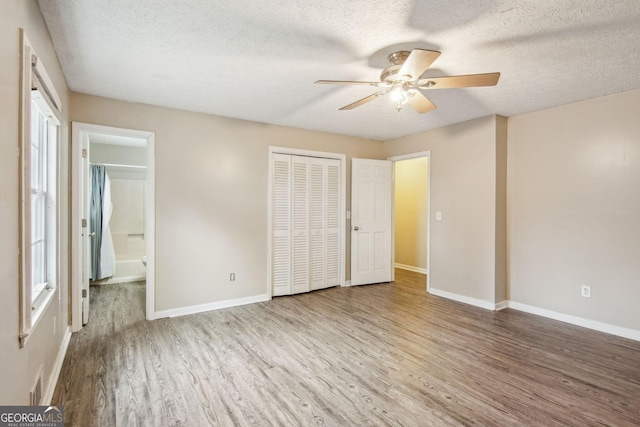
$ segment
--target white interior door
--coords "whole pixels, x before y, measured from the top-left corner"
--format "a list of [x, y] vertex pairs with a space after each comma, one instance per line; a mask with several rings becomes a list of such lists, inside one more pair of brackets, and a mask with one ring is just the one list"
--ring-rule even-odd
[[82, 228], [81, 232], [82, 248], [82, 265], [81, 284], [82, 288], [81, 299], [82, 325], [87, 324], [89, 319], [89, 293], [90, 289], [89, 282], [89, 261], [90, 245], [89, 210], [90, 185], [89, 174], [89, 136], [85, 133], [82, 139], [80, 162], [80, 183], [81, 187], [80, 196], [80, 204], [82, 211]]
[[357, 159], [352, 159], [352, 188], [351, 251], [351, 284], [355, 285], [388, 282], [392, 279], [391, 253], [392, 233], [392, 162], [383, 160]]

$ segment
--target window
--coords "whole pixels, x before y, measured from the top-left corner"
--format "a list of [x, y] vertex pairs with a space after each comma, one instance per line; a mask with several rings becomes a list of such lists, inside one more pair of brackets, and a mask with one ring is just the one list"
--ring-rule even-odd
[[52, 278], [50, 274], [55, 271], [55, 266], [48, 265], [55, 257], [55, 246], [51, 247], [51, 240], [55, 240], [55, 212], [54, 208], [55, 204], [54, 191], [56, 181], [55, 170], [55, 148], [57, 144], [58, 127], [53, 114], [45, 103], [41, 93], [37, 90], [32, 90], [31, 112], [30, 183], [30, 228], [31, 272], [31, 301], [32, 307], [36, 306], [44, 291], [52, 288]]
[[58, 188], [58, 147], [60, 122], [58, 118], [60, 101], [50, 80], [43, 66], [39, 61], [24, 32], [22, 32], [23, 50], [21, 82], [21, 123], [20, 154], [21, 178], [21, 245], [20, 257], [21, 267], [20, 296], [20, 345], [24, 346], [31, 332], [55, 294], [58, 281], [59, 245], [57, 192]]

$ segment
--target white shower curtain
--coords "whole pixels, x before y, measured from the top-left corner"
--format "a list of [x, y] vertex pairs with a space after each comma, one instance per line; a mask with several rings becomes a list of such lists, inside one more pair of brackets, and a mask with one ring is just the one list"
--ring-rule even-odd
[[115, 273], [116, 263], [116, 259], [110, 227], [110, 221], [113, 210], [111, 195], [111, 182], [108, 174], [105, 170], [105, 178], [102, 208], [102, 241], [100, 249], [100, 279], [113, 276]]

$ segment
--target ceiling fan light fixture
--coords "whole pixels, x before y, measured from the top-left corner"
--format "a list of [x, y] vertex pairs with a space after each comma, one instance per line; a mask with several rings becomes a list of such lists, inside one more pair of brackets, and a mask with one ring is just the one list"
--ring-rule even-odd
[[390, 97], [390, 99], [400, 105], [402, 104], [406, 104], [408, 100], [412, 95], [407, 89], [401, 86], [399, 86], [392, 90]]

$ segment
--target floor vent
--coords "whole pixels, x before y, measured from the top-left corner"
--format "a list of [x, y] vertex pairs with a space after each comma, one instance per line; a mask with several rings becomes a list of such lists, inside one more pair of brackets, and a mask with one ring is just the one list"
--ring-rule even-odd
[[30, 393], [30, 406], [39, 406], [41, 401], [42, 395], [42, 370], [38, 375]]

